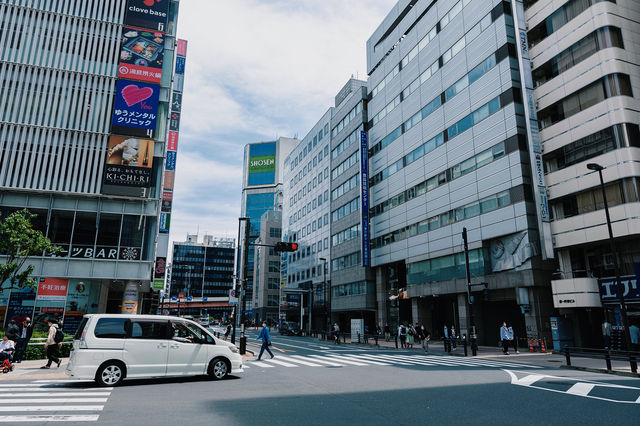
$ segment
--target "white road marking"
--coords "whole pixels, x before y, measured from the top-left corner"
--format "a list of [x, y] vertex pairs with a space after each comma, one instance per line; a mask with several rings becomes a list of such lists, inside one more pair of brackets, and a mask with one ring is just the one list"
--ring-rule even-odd
[[597, 385], [589, 383], [578, 382], [571, 387], [565, 392], [574, 395], [583, 396], [587, 396], [592, 389]]
[[267, 368], [272, 368], [275, 366], [269, 365], [261, 361], [253, 361], [252, 364], [260, 367]]
[[[502, 369], [510, 376], [511, 384], [535, 389], [545, 391], [572, 395], [586, 398], [595, 399], [618, 403], [631, 404], [640, 404], [640, 396], [634, 400], [619, 400], [608, 398], [589, 395], [592, 390], [597, 387], [624, 389], [637, 392], [640, 395], [640, 388], [636, 387], [599, 382], [595, 381], [578, 379], [570, 377], [555, 376], [549, 375], [529, 374], [519, 379], [513, 370]], [[557, 379], [559, 380], [576, 382], [572, 387], [565, 391], [538, 386], [533, 385], [538, 381], [545, 378]]]
[[333, 355], [327, 355], [327, 357], [331, 359], [335, 359], [338, 362], [349, 365], [362, 366], [364, 366], [369, 365], [368, 364], [351, 359], [351, 360], [344, 357]]
[[279, 357], [278, 355], [278, 359], [281, 359], [285, 361], [294, 362], [304, 365], [314, 367], [322, 367], [322, 365], [315, 363], [309, 362], [305, 360], [280, 355]]
[[268, 363], [273, 363], [279, 365], [290, 368], [297, 367], [299, 366], [294, 364], [293, 364], [282, 361], [280, 361], [277, 359], [268, 359], [264, 361]]
[[32, 396], [42, 397], [49, 396], [54, 397], [65, 396], [63, 397], [78, 396], [89, 396], [93, 397], [104, 396], [108, 397], [110, 394], [110, 392], [70, 392], [60, 393], [56, 392], [41, 392], [36, 394], [28, 393], [10, 393], [2, 394], [2, 397], [34, 397]]
[[90, 391], [110, 391], [114, 389], [112, 387], [98, 388], [84, 388], [62, 387], [51, 386], [33, 387], [33, 385], [21, 385], [21, 387], [17, 389], [5, 388], [0, 388], [0, 397], [8, 392], [49, 392], [53, 391], [58, 392], [67, 392]]
[[[332, 366], [341, 367], [345, 365], [341, 364], [340, 364], [335, 361], [338, 361], [332, 358], [324, 357], [323, 357], [319, 355], [310, 355], [310, 357], [313, 357], [313, 361], [315, 361]], [[300, 356], [295, 356], [298, 357]]]
[[43, 405], [38, 406], [26, 406], [4, 407], [0, 406], [0, 412], [20, 411], [23, 412], [29, 411], [44, 412], [77, 411], [102, 411], [104, 406], [102, 405], [73, 405], [75, 406], [67, 405], [61, 406], [57, 405], [53, 406]]
[[107, 402], [108, 398], [16, 398], [12, 398], [8, 399], [4, 398], [0, 398], [0, 404], [10, 404], [45, 403], [77, 403], [81, 402], [86, 403], [96, 403]]
[[364, 362], [370, 364], [384, 366], [389, 366], [392, 364], [372, 360], [367, 357], [367, 355], [357, 355], [359, 354], [347, 355], [346, 354], [342, 356], [349, 358]]
[[100, 415], [16, 415], [14, 416], [0, 416], [0, 422], [6, 423], [29, 422], [72, 422], [97, 421]]

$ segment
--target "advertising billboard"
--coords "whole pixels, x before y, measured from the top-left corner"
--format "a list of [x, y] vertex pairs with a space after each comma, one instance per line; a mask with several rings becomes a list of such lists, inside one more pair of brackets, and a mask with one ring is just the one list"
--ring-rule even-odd
[[36, 300], [41, 301], [66, 301], [69, 279], [45, 278], [38, 285]]
[[178, 92], [174, 91], [173, 91], [172, 95], [171, 106], [171, 112], [176, 112], [180, 113], [181, 112], [182, 100], [182, 94]]
[[187, 40], [182, 39], [178, 39], [177, 43], [176, 54], [182, 56], [186, 56], [187, 48]]
[[154, 278], [157, 279], [164, 279], [166, 270], [166, 257], [156, 257], [154, 273]]
[[185, 68], [186, 58], [183, 56], [176, 56], [175, 71], [176, 74], [184, 74]]
[[170, 131], [168, 133], [167, 146], [167, 150], [173, 151], [177, 151], [178, 141], [178, 132]]
[[361, 192], [361, 218], [362, 240], [362, 266], [366, 267], [370, 266], [370, 251], [369, 218], [369, 184], [368, 161], [368, 143], [367, 132], [361, 130], [360, 135], [361, 144], [360, 149], [360, 161], [361, 169], [360, 174]]
[[175, 172], [173, 171], [165, 171], [164, 174], [164, 182], [163, 189], [166, 190], [173, 190], [175, 177]]
[[167, 233], [169, 232], [170, 224], [170, 219], [171, 215], [170, 213], [162, 212], [160, 216], [159, 232], [163, 233]]
[[175, 151], [167, 151], [166, 156], [166, 164], [165, 166], [166, 170], [170, 170], [171, 171], [175, 170], [176, 164], [176, 160], [177, 152]]
[[118, 77], [126, 79], [142, 81], [153, 83], [160, 83], [162, 76], [162, 67], [164, 55], [164, 33], [145, 31], [130, 27], [124, 27], [123, 31], [119, 62], [119, 68]]
[[126, 80], [117, 80], [113, 114], [112, 117], [112, 133], [131, 136], [146, 137], [153, 138], [155, 132], [160, 90], [160, 86], [158, 85], [141, 82], [137, 82]]
[[104, 178], [104, 183], [110, 185], [115, 185], [139, 187], [151, 187], [153, 159], [154, 141], [148, 139], [128, 138], [116, 136], [111, 136], [109, 139]]
[[249, 156], [247, 168], [248, 174], [248, 185], [258, 185], [271, 184], [275, 183], [276, 159], [276, 143], [274, 142], [254, 144], [249, 146]]
[[125, 21], [125, 25], [157, 31], [163, 32], [167, 32], [167, 27], [169, 7], [170, 0], [127, 0], [127, 7]]
[[171, 131], [179, 131], [180, 116], [180, 112], [171, 112], [170, 116], [169, 129]]

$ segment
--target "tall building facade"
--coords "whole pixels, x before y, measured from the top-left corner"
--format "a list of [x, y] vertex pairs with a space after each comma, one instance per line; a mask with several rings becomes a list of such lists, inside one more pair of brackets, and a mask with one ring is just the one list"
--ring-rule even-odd
[[446, 324], [470, 333], [463, 233], [465, 227], [468, 233], [470, 280], [476, 290], [489, 289], [484, 293], [475, 293], [473, 306], [474, 320], [480, 343], [494, 344], [501, 321], [511, 322], [518, 336], [550, 336], [549, 319], [553, 308], [549, 286], [553, 252], [543, 234], [549, 223], [540, 220], [545, 204], [541, 202], [532, 165], [533, 143], [529, 134], [530, 118], [523, 102], [518, 45], [511, 2], [495, 0], [401, 0], [367, 41], [367, 62], [369, 77], [368, 128], [371, 218], [371, 262], [376, 274], [379, 323], [421, 322], [438, 337]]
[[[0, 210], [2, 217], [18, 209], [27, 208], [37, 215], [34, 225], [64, 251], [60, 256], [36, 256], [28, 260], [42, 283], [32, 291], [2, 292], [3, 317], [53, 314], [65, 316], [65, 330], [71, 332], [84, 313], [107, 312], [151, 312], [150, 287], [156, 247], [168, 119], [170, 89], [173, 75], [179, 1], [159, 0], [148, 6], [144, 0], [81, 1], [17, 1], [0, 3], [0, 74], [4, 83], [0, 86]], [[46, 294], [53, 288], [58, 294]]]
[[282, 254], [281, 286], [281, 318], [285, 320], [301, 322], [301, 303], [308, 313], [302, 316], [302, 327], [308, 328], [309, 297], [311, 293], [312, 329], [325, 329], [328, 322], [329, 284], [331, 277], [328, 268], [330, 257], [330, 222], [331, 160], [330, 156], [331, 142], [331, 120], [335, 109], [329, 108], [284, 161], [283, 218], [283, 240], [298, 243], [298, 251]]
[[206, 315], [218, 319], [225, 319], [230, 317], [233, 309], [229, 304], [229, 293], [233, 286], [235, 251], [235, 240], [227, 238], [214, 238], [206, 234], [202, 242], [198, 242], [198, 235], [189, 235], [186, 242], [174, 242], [168, 299], [163, 300], [162, 309], [175, 314], [186, 314], [195, 316]]
[[639, 169], [635, 165], [640, 155], [640, 80], [638, 38], [640, 31], [640, 3], [632, 0], [601, 1], [597, 0], [571, 0], [562, 2], [540, 1], [525, 1], [529, 52], [532, 63], [532, 85], [534, 89], [549, 199], [553, 221], [551, 225], [558, 261], [558, 270], [552, 282], [554, 304], [561, 316], [570, 321], [566, 328], [573, 331], [574, 343], [579, 346], [602, 346], [600, 326], [606, 317], [614, 325], [619, 324], [618, 295], [615, 281], [614, 258], [609, 245], [603, 200], [598, 173], [588, 169], [587, 164], [596, 163], [604, 167], [603, 176], [622, 279], [628, 290], [625, 295], [632, 315], [640, 315], [640, 293], [635, 283], [640, 282], [640, 249], [637, 243], [640, 234]]
[[370, 268], [368, 207], [367, 138], [365, 127], [368, 120], [367, 82], [351, 78], [335, 98], [335, 110], [331, 123], [330, 211], [331, 235], [330, 241], [331, 299], [331, 309], [334, 322], [338, 322], [344, 330], [353, 318], [362, 318], [369, 330], [375, 330], [376, 301], [375, 276]]
[[254, 273], [253, 309], [257, 320], [267, 320], [271, 324], [278, 322], [279, 301], [280, 293], [281, 255], [275, 251], [273, 247], [277, 242], [282, 241], [282, 211], [274, 210], [268, 210], [261, 216], [260, 235], [255, 241], [256, 245], [254, 249]]
[[[241, 207], [241, 216], [249, 218], [251, 225], [249, 231], [249, 244], [254, 243], [260, 235], [262, 215], [269, 210], [282, 210], [283, 198], [284, 160], [300, 141], [296, 139], [282, 137], [274, 141], [246, 144], [244, 152], [243, 181]], [[254, 296], [253, 295], [255, 251], [251, 246], [247, 253], [247, 273], [245, 277], [245, 317], [256, 319], [253, 309]], [[246, 221], [240, 223], [239, 245], [244, 246]], [[243, 264], [243, 259], [239, 258], [237, 263], [238, 277], [242, 277], [239, 266]]]

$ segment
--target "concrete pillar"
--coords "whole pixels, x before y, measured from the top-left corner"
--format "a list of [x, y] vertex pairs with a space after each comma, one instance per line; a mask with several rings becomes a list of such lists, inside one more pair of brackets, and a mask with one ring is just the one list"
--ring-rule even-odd
[[551, 333], [549, 319], [553, 314], [553, 302], [550, 289], [543, 287], [528, 287], [529, 294], [530, 310], [525, 316], [525, 321], [527, 332], [527, 337], [538, 338], [547, 338], [547, 346], [551, 341]]
[[379, 267], [375, 269], [376, 283], [376, 296], [377, 302], [376, 319], [376, 323], [381, 325], [382, 327], [389, 322], [388, 297], [388, 278], [384, 267]]
[[123, 296], [122, 308], [121, 313], [138, 313], [139, 306], [138, 299], [139, 298], [138, 283], [134, 281], [129, 281], [125, 284], [125, 288]]
[[100, 293], [97, 313], [104, 313], [106, 312], [109, 290], [109, 282], [107, 281], [101, 281], [99, 291]]
[[470, 326], [468, 319], [467, 304], [467, 296], [465, 293], [461, 293], [457, 295], [457, 309], [459, 321], [458, 329], [458, 333], [461, 337], [463, 333], [464, 334], [469, 335], [471, 331]]

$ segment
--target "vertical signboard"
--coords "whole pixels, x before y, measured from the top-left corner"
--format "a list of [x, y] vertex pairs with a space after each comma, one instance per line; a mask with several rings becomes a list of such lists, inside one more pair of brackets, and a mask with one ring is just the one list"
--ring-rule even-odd
[[177, 151], [178, 141], [178, 132], [170, 131], [168, 133], [167, 146], [167, 150], [176, 151]]
[[162, 32], [166, 32], [168, 19], [169, 6], [170, 0], [127, 0], [126, 10], [125, 25]]
[[137, 82], [126, 80], [117, 80], [113, 114], [112, 117], [112, 133], [123, 135], [145, 137], [153, 138], [155, 133], [159, 99], [160, 86], [143, 82]]
[[32, 317], [34, 311], [36, 295], [36, 292], [30, 289], [24, 290], [17, 290], [15, 289], [11, 291], [7, 307], [4, 327], [6, 328], [9, 321], [13, 320], [20, 324], [25, 317]]
[[140, 30], [132, 27], [123, 27], [123, 33], [119, 61], [119, 68], [118, 77], [124, 79], [135, 80], [153, 83], [161, 83], [164, 52], [164, 35], [160, 32], [152, 32]]
[[104, 176], [104, 183], [110, 185], [115, 185], [141, 187], [147, 188], [151, 186], [154, 144], [153, 140], [112, 136], [109, 139]]
[[534, 195], [536, 202], [541, 249], [543, 259], [550, 259], [554, 257], [549, 211], [544, 174], [538, 124], [535, 103], [527, 34], [527, 26], [524, 13], [524, 7], [521, 0], [512, 0], [512, 8], [517, 26], [518, 38], [517, 48], [521, 81], [524, 85], [523, 94], [524, 98], [523, 103], [526, 123], [530, 160], [535, 183]]
[[367, 132], [361, 130], [360, 135], [360, 161], [361, 169], [360, 174], [361, 196], [361, 207], [362, 251], [362, 266], [366, 267], [370, 266], [370, 246], [369, 223], [369, 184], [368, 161], [368, 143]]

